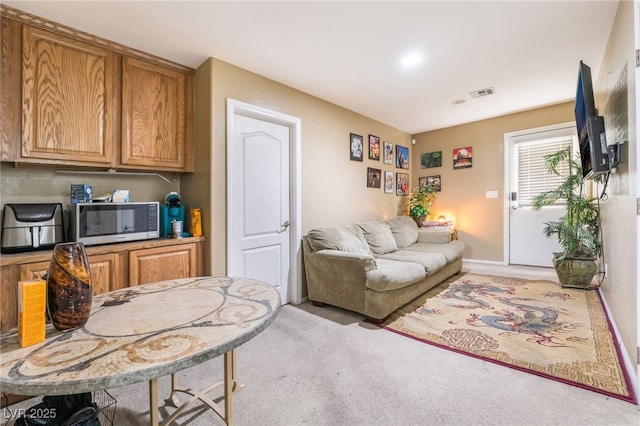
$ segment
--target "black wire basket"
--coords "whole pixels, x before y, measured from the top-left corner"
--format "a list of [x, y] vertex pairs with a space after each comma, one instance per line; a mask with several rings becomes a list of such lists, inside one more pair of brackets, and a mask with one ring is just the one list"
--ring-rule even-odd
[[105, 390], [98, 391], [93, 391], [93, 401], [96, 405], [98, 410], [98, 418], [101, 426], [108, 425], [113, 426], [114, 422], [116, 407], [117, 402], [115, 398]]

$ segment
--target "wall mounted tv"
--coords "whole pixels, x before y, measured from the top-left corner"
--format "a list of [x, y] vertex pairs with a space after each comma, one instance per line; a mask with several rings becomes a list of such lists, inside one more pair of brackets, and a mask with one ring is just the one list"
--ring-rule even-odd
[[574, 110], [578, 136], [582, 170], [584, 177], [588, 179], [609, 172], [619, 162], [619, 144], [608, 145], [605, 130], [604, 117], [599, 116], [595, 104], [591, 71], [590, 67], [580, 61]]

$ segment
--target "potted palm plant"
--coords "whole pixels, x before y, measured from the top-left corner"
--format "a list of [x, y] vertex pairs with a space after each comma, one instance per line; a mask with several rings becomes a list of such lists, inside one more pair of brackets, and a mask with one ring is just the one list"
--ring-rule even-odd
[[560, 175], [559, 168], [562, 163], [566, 162], [569, 171], [567, 176], [555, 189], [544, 192], [534, 197], [532, 210], [536, 211], [544, 207], [560, 202], [564, 204], [564, 214], [556, 221], [549, 221], [545, 223], [544, 232], [547, 237], [556, 236], [564, 251], [557, 253], [553, 253], [553, 262], [556, 273], [563, 287], [572, 287], [585, 289], [592, 288], [591, 282], [598, 269], [596, 259], [600, 256], [602, 248], [600, 237], [599, 207], [598, 198], [593, 196], [588, 189], [587, 181], [583, 177], [581, 165], [572, 155], [571, 150], [567, 148], [544, 157], [544, 164], [549, 173]]
[[410, 192], [408, 203], [409, 214], [420, 228], [428, 215], [434, 200], [435, 200], [437, 190], [435, 186], [431, 184], [425, 184], [427, 185], [413, 187]]

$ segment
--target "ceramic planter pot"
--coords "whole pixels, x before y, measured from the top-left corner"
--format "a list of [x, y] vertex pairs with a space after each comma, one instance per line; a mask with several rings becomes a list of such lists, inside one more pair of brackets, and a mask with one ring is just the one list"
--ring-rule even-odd
[[562, 287], [578, 288], [583, 289], [592, 289], [596, 287], [591, 284], [594, 275], [598, 272], [598, 267], [594, 259], [572, 259], [566, 258], [562, 260], [558, 260], [554, 255], [553, 262], [555, 270]]
[[423, 216], [416, 217], [412, 217], [416, 223], [419, 229], [420, 228], [421, 228], [423, 224], [426, 219], [426, 215], [421, 215]]

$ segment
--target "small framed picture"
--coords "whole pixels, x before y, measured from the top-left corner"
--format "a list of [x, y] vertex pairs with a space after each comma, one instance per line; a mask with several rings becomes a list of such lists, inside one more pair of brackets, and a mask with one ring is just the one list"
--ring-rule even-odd
[[419, 180], [419, 185], [420, 187], [429, 185], [433, 186], [436, 190], [437, 191], [441, 191], [441, 176], [439, 175], [432, 175], [434, 176], [420, 177]]
[[372, 168], [368, 167], [367, 170], [367, 187], [372, 188], [381, 188], [381, 184], [382, 174], [381, 169]]
[[391, 171], [385, 171], [384, 174], [384, 192], [387, 193], [393, 194], [394, 192], [394, 173]]
[[405, 196], [409, 194], [409, 175], [406, 173], [396, 173], [396, 194], [400, 196]]
[[383, 160], [384, 164], [393, 164], [393, 144], [390, 142], [384, 141], [383, 144]]
[[472, 148], [470, 145], [469, 147], [457, 148], [453, 150], [453, 168], [455, 169], [472, 168]]
[[421, 154], [421, 168], [425, 168], [442, 167], [442, 151], [437, 151], [433, 152], [425, 153]]
[[405, 169], [409, 169], [409, 151], [407, 147], [396, 145], [396, 168]]
[[355, 161], [363, 161], [363, 136], [352, 133], [350, 135], [350, 160]]
[[379, 161], [380, 159], [380, 137], [369, 134], [369, 159]]

